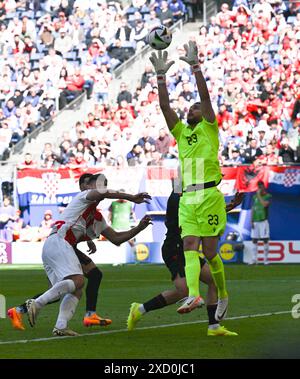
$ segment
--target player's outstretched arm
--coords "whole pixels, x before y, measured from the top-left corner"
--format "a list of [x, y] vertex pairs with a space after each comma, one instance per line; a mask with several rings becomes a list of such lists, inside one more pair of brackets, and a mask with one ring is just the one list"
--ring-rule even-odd
[[244, 193], [237, 192], [235, 195], [235, 197], [229, 202], [231, 203], [226, 204], [226, 210], [227, 214], [229, 212], [236, 207], [241, 204], [244, 198]]
[[149, 201], [147, 201], [152, 199], [150, 195], [149, 194], [145, 192], [134, 195], [106, 189], [105, 191], [97, 190], [93, 190], [89, 191], [86, 197], [87, 200], [99, 202], [107, 198], [108, 199], [124, 199], [133, 202], [137, 204], [144, 203], [149, 203]]
[[196, 42], [190, 40], [189, 43], [184, 45], [185, 50], [187, 55], [179, 58], [184, 61], [190, 65], [195, 76], [197, 86], [200, 97], [201, 103], [201, 111], [204, 118], [209, 122], [213, 123], [216, 117], [212, 106], [209, 93], [206, 82], [202, 73], [200, 64], [198, 58], [198, 50]]
[[149, 225], [152, 224], [152, 219], [148, 216], [144, 216], [140, 221], [138, 225], [135, 227], [127, 231], [119, 232], [115, 231], [113, 228], [109, 227], [105, 229], [102, 233], [103, 236], [108, 240], [114, 244], [118, 246], [122, 244], [122, 243], [130, 240], [143, 230]]
[[153, 52], [149, 58], [154, 67], [157, 77], [158, 88], [159, 100], [160, 107], [162, 111], [169, 129], [172, 130], [176, 124], [179, 120], [177, 115], [175, 111], [170, 107], [169, 96], [166, 84], [166, 74], [169, 69], [174, 63], [174, 61], [168, 62], [168, 55], [167, 51], [161, 52], [163, 51], [158, 51], [157, 55]]

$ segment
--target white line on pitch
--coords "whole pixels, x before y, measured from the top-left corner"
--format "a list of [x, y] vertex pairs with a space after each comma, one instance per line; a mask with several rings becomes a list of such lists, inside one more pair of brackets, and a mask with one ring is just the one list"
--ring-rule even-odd
[[[93, 333], [83, 333], [78, 336], [74, 337], [66, 336], [58, 337], [38, 338], [34, 339], [22, 340], [0, 341], [0, 345], [17, 344], [23, 344], [31, 342], [39, 342], [48, 341], [61, 340], [70, 338], [72, 339], [76, 338], [94, 336], [98, 335], [115, 334], [119, 333], [128, 332], [127, 329], [116, 329], [118, 330], [113, 330], [97, 332]], [[193, 324], [206, 323], [209, 321], [207, 320], [196, 320], [198, 321], [193, 321], [182, 323], [178, 323], [159, 325], [155, 326], [141, 327], [134, 329], [137, 330], [144, 330], [164, 328], [171, 327], [189, 325]], [[259, 314], [234, 316], [226, 318], [226, 320], [234, 320], [252, 318], [259, 317], [263, 317], [275, 315], [286, 314], [291, 313], [291, 311], [280, 311], [276, 312], [272, 312]]]

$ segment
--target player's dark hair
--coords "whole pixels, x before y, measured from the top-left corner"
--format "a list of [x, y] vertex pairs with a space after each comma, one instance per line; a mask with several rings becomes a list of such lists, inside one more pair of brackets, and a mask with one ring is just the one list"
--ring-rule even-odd
[[79, 186], [80, 186], [84, 183], [87, 178], [89, 178], [89, 181], [92, 176], [93, 178], [93, 174], [89, 173], [85, 173], [81, 175], [79, 179]]
[[262, 181], [258, 181], [257, 184], [258, 186], [263, 185], [264, 187], [264, 182]]

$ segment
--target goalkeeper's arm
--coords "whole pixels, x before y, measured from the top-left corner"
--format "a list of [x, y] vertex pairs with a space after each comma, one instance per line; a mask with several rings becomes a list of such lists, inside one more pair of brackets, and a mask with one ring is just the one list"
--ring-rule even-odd
[[157, 75], [158, 90], [160, 107], [165, 118], [168, 127], [171, 131], [176, 124], [179, 120], [179, 119], [175, 111], [170, 107], [169, 96], [166, 83], [166, 73], [170, 67], [174, 64], [174, 61], [168, 62], [168, 55], [167, 51], [159, 51], [157, 55], [153, 52], [150, 58], [150, 60], [153, 65]]

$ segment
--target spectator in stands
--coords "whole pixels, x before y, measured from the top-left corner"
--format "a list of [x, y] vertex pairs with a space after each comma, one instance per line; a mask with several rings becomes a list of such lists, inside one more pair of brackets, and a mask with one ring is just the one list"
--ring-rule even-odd
[[140, 165], [143, 161], [142, 147], [140, 145], [136, 144], [132, 147], [132, 150], [127, 154], [126, 158], [129, 166], [133, 166]]
[[155, 146], [155, 140], [150, 136], [150, 132], [149, 128], [146, 127], [143, 129], [142, 136], [138, 141], [138, 145], [144, 148], [145, 144], [148, 143], [153, 146]]
[[38, 241], [44, 241], [49, 235], [51, 231], [54, 221], [52, 217], [53, 215], [51, 210], [46, 210], [44, 213], [44, 218], [41, 223], [38, 230]]
[[168, 6], [169, 10], [172, 12], [174, 21], [175, 22], [184, 17], [186, 10], [184, 3], [183, 4], [182, 0], [170, 0]]
[[26, 153], [24, 157], [24, 161], [18, 165], [19, 170], [20, 169], [31, 168], [37, 168], [37, 163], [34, 161], [31, 153]]
[[159, 136], [157, 140], [155, 142], [155, 150], [159, 153], [161, 154], [162, 158], [169, 158], [169, 150], [171, 143], [171, 139], [165, 128], [161, 128], [159, 132]]
[[65, 28], [61, 28], [59, 31], [59, 35], [55, 40], [54, 45], [54, 49], [58, 52], [59, 52], [63, 55], [70, 51], [71, 50], [73, 46], [73, 42], [71, 37], [67, 34], [67, 30]]
[[123, 100], [126, 100], [128, 104], [132, 102], [132, 94], [128, 91], [127, 86], [125, 82], [122, 82], [120, 85], [120, 91], [117, 97], [117, 102], [119, 106]]
[[170, 27], [172, 26], [174, 21], [173, 12], [169, 9], [168, 2], [163, 0], [161, 3], [160, 8], [161, 10], [158, 16], [161, 22], [161, 24], [165, 25], [166, 27]]
[[296, 151], [298, 146], [299, 146], [299, 141], [300, 136], [299, 129], [299, 121], [297, 120], [293, 122], [293, 127], [288, 130], [288, 134], [287, 134], [289, 142], [290, 147], [295, 151]]
[[161, 24], [160, 19], [159, 19], [155, 10], [151, 10], [149, 16], [149, 17], [146, 22], [146, 27], [147, 25], [148, 30], [150, 30], [156, 26], [160, 25]]
[[279, 163], [279, 159], [278, 155], [275, 154], [273, 145], [272, 144], [268, 144], [266, 148], [266, 153], [263, 157], [264, 159], [264, 164], [269, 165], [276, 165]]
[[135, 23], [134, 30], [134, 40], [136, 48], [136, 51], [138, 51], [143, 47], [146, 45], [146, 40], [148, 32], [148, 30], [145, 25], [145, 24], [142, 19], [138, 19]]
[[241, 157], [239, 149], [238, 149], [235, 147], [234, 147], [228, 151], [228, 159], [225, 160], [223, 164], [226, 166], [233, 165], [231, 166], [241, 165], [243, 162], [242, 157]]
[[12, 136], [12, 131], [9, 127], [9, 124], [7, 119], [6, 119], [1, 122], [0, 135], [0, 160], [4, 159], [3, 160], [7, 159], [7, 158], [9, 154], [9, 147]]
[[19, 240], [22, 235], [22, 230], [26, 229], [26, 231], [27, 233], [29, 228], [30, 230], [30, 226], [26, 224], [24, 220], [21, 216], [21, 212], [18, 208], [15, 213], [15, 217], [13, 221], [11, 220], [8, 222], [7, 227], [11, 232], [13, 237], [13, 241], [15, 241]]
[[258, 147], [257, 146], [257, 140], [254, 138], [250, 141], [249, 146], [246, 150], [245, 148], [244, 157], [244, 163], [249, 164], [253, 163], [255, 160], [255, 159], [264, 154], [263, 153], [262, 150]]
[[223, 3], [221, 6], [221, 10], [216, 16], [216, 24], [220, 26], [222, 30], [227, 29], [229, 29], [232, 24], [232, 20], [233, 16], [232, 12], [229, 10], [229, 6], [227, 3]]
[[134, 30], [129, 24], [126, 16], [122, 17], [120, 25], [117, 30], [115, 35], [115, 39], [120, 41], [122, 47], [133, 47], [133, 45], [135, 34]]
[[279, 150], [279, 159], [278, 157], [279, 164], [288, 164], [295, 163], [295, 153], [291, 147], [290, 147], [288, 138], [284, 138], [281, 143], [281, 147]]

